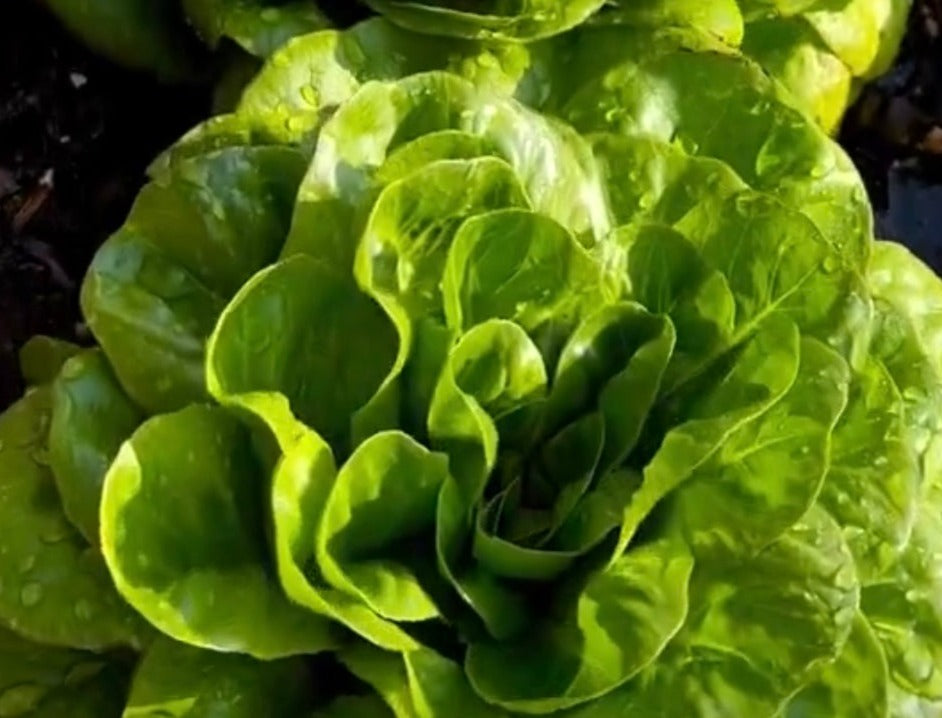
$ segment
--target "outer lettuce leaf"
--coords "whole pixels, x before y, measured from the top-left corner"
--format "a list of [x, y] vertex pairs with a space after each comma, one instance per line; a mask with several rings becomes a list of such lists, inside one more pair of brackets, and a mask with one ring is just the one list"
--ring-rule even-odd
[[90, 328], [101, 345], [125, 391], [148, 412], [174, 410], [205, 396], [203, 358], [205, 342], [226, 302], [248, 278], [277, 255], [286, 234], [288, 214], [302, 169], [302, 157], [287, 148], [230, 148], [174, 164], [170, 172], [143, 188], [124, 226], [100, 248], [82, 286], [82, 308]]
[[880, 357], [868, 356], [855, 377], [847, 409], [835, 431], [828, 477], [822, 491], [821, 501], [846, 529], [861, 576], [867, 582], [879, 579], [888, 566], [896, 561], [909, 540], [920, 500], [922, 477], [918, 455], [909, 439], [906, 425], [903, 392], [913, 388], [899, 384], [898, 379]]
[[731, 553], [748, 553], [762, 548], [787, 530], [806, 512], [817, 497], [828, 469], [832, 431], [846, 404], [850, 376], [846, 364], [839, 356], [817, 341], [806, 339], [801, 344], [799, 369], [794, 383], [780, 401], [768, 412], [740, 428], [714, 457], [697, 471], [689, 482], [672, 496], [672, 510], [677, 511], [692, 545], [701, 551], [721, 549]]
[[97, 545], [99, 540], [99, 507], [105, 475], [122, 442], [131, 435], [143, 419], [140, 409], [134, 405], [120, 387], [104, 355], [93, 349], [67, 361], [53, 384], [53, 408], [48, 440], [50, 465], [53, 471], [65, 513], [90, 544]]
[[836, 132], [845, 109], [852, 102], [854, 90], [852, 70], [834, 54], [811, 25], [803, 18], [772, 18], [748, 24], [742, 49], [755, 59], [786, 87], [799, 106], [829, 133]]
[[119, 591], [142, 615], [168, 635], [193, 645], [224, 651], [237, 651], [265, 659], [326, 650], [337, 644], [328, 622], [290, 603], [270, 579], [266, 565], [263, 512], [256, 498], [267, 482], [252, 454], [246, 433], [224, 410], [195, 404], [179, 412], [156, 417], [144, 423], [121, 448], [106, 477], [101, 508], [103, 552]]
[[902, 245], [889, 242], [876, 242], [868, 279], [876, 294], [894, 306], [911, 320], [919, 342], [927, 357], [937, 369], [942, 367], [942, 290], [937, 277], [930, 268], [917, 259]]
[[617, 27], [585, 28], [560, 41], [552, 56], [556, 71], [550, 76], [566, 78], [550, 90], [544, 109], [561, 116], [582, 132], [611, 131], [623, 134], [643, 134], [680, 145], [687, 153], [723, 160], [752, 188], [770, 193], [810, 217], [829, 241], [862, 259], [866, 254], [872, 227], [861, 182], [846, 155], [821, 132], [778, 98], [776, 89], [756, 65], [738, 57], [715, 53], [691, 52], [675, 36], [628, 32]]
[[851, 555], [843, 543], [837, 525], [822, 511], [813, 510], [792, 529], [749, 562], [730, 565], [728, 574], [719, 566], [698, 567], [692, 580], [691, 621], [651, 668], [637, 679], [595, 701], [566, 714], [568, 718], [600, 718], [613, 715], [639, 715], [668, 718], [679, 715], [703, 718], [732, 714], [773, 717], [781, 704], [806, 677], [838, 655], [855, 621], [858, 596]]
[[92, 653], [63, 648], [50, 647], [27, 641], [0, 627], [0, 713], [9, 716], [23, 716], [29, 718], [59, 718], [66, 715], [72, 718], [116, 718], [120, 715], [128, 672], [122, 662]]
[[205, 651], [161, 638], [150, 646], [136, 670], [123, 718], [199, 718], [225, 715], [229, 718], [289, 718], [304, 715], [312, 696], [310, 677], [302, 660], [297, 658], [260, 662], [241, 655]]
[[894, 681], [905, 691], [933, 700], [942, 699], [942, 677], [936, 669], [942, 645], [942, 609], [939, 598], [938, 573], [940, 523], [937, 511], [939, 497], [937, 488], [931, 495], [914, 528], [913, 535], [899, 563], [884, 581], [865, 587], [862, 597], [862, 609], [870, 620], [886, 651], [890, 673]]
[[328, 21], [313, 2], [270, 3], [263, 0], [182, 0], [182, 5], [190, 23], [210, 46], [215, 47], [224, 36], [230, 38], [251, 54], [261, 57], [267, 57], [293, 37], [323, 29], [329, 26]]
[[273, 526], [277, 573], [286, 595], [295, 603], [316, 614], [331, 618], [363, 636], [374, 644], [392, 651], [416, 650], [421, 645], [394, 623], [382, 619], [356, 598], [334, 588], [324, 579], [316, 565], [314, 539], [325, 504], [337, 473], [336, 466], [330, 447], [313, 431], [305, 426], [292, 415], [284, 397], [275, 393], [254, 392], [240, 395], [218, 395], [219, 400], [234, 411], [249, 428], [264, 464], [273, 468], [270, 512]]
[[[299, 255], [260, 272], [241, 289], [218, 321], [208, 349], [208, 381], [210, 393], [216, 398], [253, 392], [277, 392], [288, 398], [293, 414], [346, 453], [350, 447], [353, 415], [371, 399], [391, 368], [397, 349], [393, 328], [378, 305], [343, 276], [321, 262]], [[354, 343], [346, 336], [348, 327], [361, 328], [360, 341]]]
[[695, 28], [711, 34], [732, 46], [739, 46], [742, 40], [744, 31], [744, 20], [737, 0], [720, 0], [706, 3], [695, 0], [617, 0], [599, 14], [598, 20], [605, 23], [612, 23], [646, 27], [657, 29], [674, 26]]
[[369, 5], [396, 23], [422, 33], [492, 40], [529, 40], [561, 32], [582, 22], [603, 5], [603, 0], [526, 0], [510, 3], [493, 0], [477, 3], [469, 3], [462, 0], [367, 0]]
[[56, 483], [50, 470], [46, 442], [53, 404], [50, 389], [43, 387], [33, 390], [0, 417], [0, 510], [4, 529], [0, 541], [0, 624], [34, 640], [44, 643], [97, 650], [119, 645], [139, 647], [148, 631], [114, 589], [99, 553], [69, 524], [56, 491]]
[[[757, 7], [751, 11], [760, 17], [747, 24], [743, 50], [756, 59], [785, 86], [801, 108], [816, 120], [829, 133], [836, 133], [845, 109], [855, 99], [860, 81], [875, 77], [888, 70], [900, 44], [911, 4], [910, 0], [843, 0], [839, 2], [809, 2], [792, 6], [779, 4], [766, 10], [766, 17]], [[743, 2], [745, 8], [761, 3]]]
[[185, 27], [175, 0], [124, 0], [117, 2], [110, 0], [91, 0], [84, 2], [69, 0], [46, 0], [46, 5], [56, 14], [66, 27], [95, 51], [131, 68], [139, 70], [152, 70], [162, 79], [173, 81], [185, 80], [194, 71], [186, 41]]
[[510, 95], [530, 64], [530, 55], [524, 47], [513, 44], [484, 45], [475, 41], [421, 35], [401, 28], [380, 17], [373, 17], [344, 30], [326, 30], [294, 38], [277, 51], [245, 89], [234, 113], [212, 118], [196, 127], [162, 155], [157, 165], [165, 163], [172, 157], [191, 155], [209, 148], [242, 144], [287, 143], [312, 148], [318, 131], [333, 112], [365, 83], [372, 80], [396, 80], [418, 72], [448, 68], [488, 88], [501, 88]]
[[54, 381], [65, 361], [82, 351], [81, 347], [69, 342], [42, 335], [37, 335], [28, 340], [20, 349], [19, 356], [20, 371], [28, 386], [37, 386], [47, 384]]
[[[848, 160], [815, 129], [796, 119], [779, 89], [751, 63], [729, 54], [697, 33], [658, 32], [628, 27], [588, 27], [528, 46], [494, 45], [413, 35], [377, 18], [341, 32], [328, 31], [300, 37], [278, 53], [248, 89], [234, 117], [216, 120], [188, 139], [188, 143], [229, 142], [245, 136], [288, 142], [308, 142], [328, 115], [367, 81], [396, 79], [422, 70], [445, 69], [460, 74], [480, 86], [514, 95], [526, 104], [564, 116], [583, 130], [617, 129], [635, 134], [651, 134], [676, 143], [690, 153], [717, 157], [729, 163], [749, 184], [774, 193], [810, 214], [830, 237], [844, 238], [847, 221], [858, 227], [852, 234], [869, 232], [863, 189]], [[689, 97], [689, 114], [684, 103], [675, 108], [659, 107], [643, 88], [667, 86], [671, 95]], [[715, 103], [716, 112], [697, 112], [704, 102]], [[606, 98], [605, 83], [624, 88]], [[711, 117], [723, 117], [723, 122], [697, 127]], [[583, 110], [601, 106], [590, 119]], [[851, 214], [843, 218], [826, 216], [837, 211]], [[779, 158], [791, 151], [791, 162]], [[829, 207], [828, 194], [838, 201]]]
[[807, 25], [818, 35], [822, 44], [848, 67], [855, 77], [872, 78], [886, 71], [899, 45], [911, 3], [907, 0], [840, 0], [836, 2], [822, 2], [818, 0], [803, 2], [782, 2], [763, 0], [739, 0], [744, 12], [751, 21], [772, 18], [784, 28], [793, 18]]
[[75, 2], [71, 0], [46, 0], [46, 4], [66, 27], [93, 50], [118, 63], [133, 69], [153, 72], [163, 81], [190, 82], [199, 74], [197, 45], [192, 36], [192, 30], [214, 50], [224, 37], [229, 38], [253, 56], [266, 57], [293, 37], [328, 27], [329, 23], [315, 3], [302, 0], [286, 3], [263, 0], [138, 0]]
[[853, 627], [860, 598], [860, 588], [855, 574], [853, 558], [841, 535], [839, 526], [822, 510], [813, 508], [784, 535], [757, 555], [751, 562], [731, 566], [728, 573], [720, 566], [700, 566], [702, 573], [694, 577], [692, 607], [702, 603], [710, 607], [698, 614], [698, 622], [692, 627], [690, 640], [695, 644], [718, 646], [749, 657], [752, 664], [769, 678], [783, 699], [818, 669], [838, 657]]
[[246, 89], [235, 113], [241, 122], [258, 127], [259, 132], [270, 141], [297, 142], [312, 135], [339, 105], [351, 97], [362, 84], [371, 80], [392, 80], [437, 67], [455, 42], [420, 36], [397, 27], [380, 18], [372, 18], [343, 31], [324, 31], [297, 38], [278, 51]]
[[873, 629], [865, 617], [858, 613], [849, 636], [841, 653], [835, 661], [823, 667], [816, 679], [791, 698], [782, 714], [786, 718], [851, 718], [856, 715], [865, 718], [883, 718], [888, 715], [888, 696], [889, 686], [885, 656]]
[[657, 28], [669, 26], [691, 27], [715, 35], [728, 44], [738, 47], [758, 62], [783, 85], [797, 106], [830, 133], [836, 132], [843, 113], [855, 97], [860, 81], [874, 78], [889, 69], [899, 47], [911, 5], [910, 0], [810, 0], [806, 2], [779, 2], [759, 0], [729, 0], [725, 2], [698, 3], [687, 0], [645, 0], [641, 2], [622, 2], [599, 14], [599, 21]]
[[[658, 33], [621, 27], [584, 27], [562, 36], [504, 53], [472, 44], [452, 44], [444, 53], [431, 46], [413, 70], [448, 68], [480, 84], [514, 93], [524, 103], [566, 119], [582, 132], [613, 131], [619, 134], [651, 136], [677, 145], [688, 154], [721, 159], [754, 189], [772, 192], [787, 204], [807, 213], [830, 240], [862, 256], [872, 228], [862, 184], [848, 159], [821, 131], [804, 121], [757, 66], [740, 57], [713, 51], [716, 47], [695, 34]], [[387, 67], [377, 74], [374, 60], [361, 60], [362, 81], [389, 77]], [[332, 58], [309, 59], [319, 75], [334, 64]], [[415, 57], [406, 37], [395, 42], [400, 56]], [[313, 36], [297, 41], [298, 55], [303, 47], [319, 37]]]
[[[409, 143], [431, 133], [454, 130], [482, 138], [485, 153], [508, 161], [533, 207], [589, 241], [607, 232], [608, 220], [591, 153], [584, 141], [571, 130], [513, 102], [475, 88], [451, 75], [431, 73], [412, 76], [399, 82], [367, 85], [328, 122], [320, 135], [317, 151], [300, 189], [292, 230], [283, 254], [302, 252], [325, 258], [346, 272], [367, 208], [358, 206], [372, 202], [379, 190], [374, 173], [385, 179], [378, 170], [395, 150], [408, 151]], [[446, 141], [436, 148], [435, 159], [446, 160], [468, 157], [464, 145]], [[455, 178], [442, 185], [444, 191], [462, 179]], [[544, 181], [547, 171], [558, 178], [554, 183]], [[574, 206], [569, 199], [575, 195], [584, 200]], [[408, 183], [409, 177], [395, 178]], [[339, 164], [346, 170], [338, 173]]]
[[698, 718], [713, 718], [727, 714], [772, 717], [776, 712], [778, 699], [769, 679], [742, 657], [734, 653], [706, 646], [689, 648], [678, 654], [668, 650], [659, 665], [639, 679], [593, 703], [572, 711], [566, 718], [603, 718], [607, 716], [639, 714], [653, 718], [671, 718], [680, 711], [682, 715]]

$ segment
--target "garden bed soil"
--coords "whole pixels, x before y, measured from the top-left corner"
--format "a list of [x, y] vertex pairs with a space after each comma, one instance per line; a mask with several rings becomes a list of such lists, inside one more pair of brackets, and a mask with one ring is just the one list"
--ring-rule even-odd
[[[23, 392], [15, 355], [24, 341], [38, 332], [80, 342], [91, 340], [78, 309], [78, 290], [87, 265], [100, 243], [121, 224], [144, 178], [144, 167], [157, 152], [210, 112], [211, 93], [208, 87], [163, 87], [146, 75], [126, 72], [89, 53], [66, 35], [38, 4], [20, 1], [0, 3], [0, 410]], [[905, 45], [892, 72], [866, 89], [847, 116], [839, 138], [865, 177], [876, 212], [878, 235], [906, 242], [937, 270], [942, 272], [942, 71], [942, 0], [918, 0]]]
[[208, 112], [208, 96], [204, 88], [166, 88], [144, 75], [126, 72], [92, 55], [63, 32], [37, 2], [0, 2], [0, 410], [23, 392], [15, 356], [20, 345], [34, 333], [45, 333], [75, 341], [89, 340], [78, 309], [78, 289], [88, 263], [98, 246], [123, 220], [144, 179], [144, 167], [155, 154]]
[[846, 117], [839, 139], [863, 175], [875, 210], [877, 236], [905, 243], [938, 272], [942, 274], [942, 0], [917, 0], [902, 49], [892, 70], [866, 88]]

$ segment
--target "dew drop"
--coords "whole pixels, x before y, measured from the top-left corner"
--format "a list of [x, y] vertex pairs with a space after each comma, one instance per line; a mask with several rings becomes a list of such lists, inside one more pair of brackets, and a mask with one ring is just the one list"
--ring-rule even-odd
[[86, 621], [92, 617], [92, 608], [90, 603], [84, 599], [78, 601], [75, 605], [73, 610], [76, 617], [81, 620]]
[[82, 361], [70, 360], [65, 363], [60, 371], [60, 376], [64, 379], [76, 379], [80, 377], [85, 369]]
[[497, 69], [501, 66], [498, 60], [492, 53], [484, 51], [477, 58], [477, 64], [486, 69]]
[[47, 545], [51, 545], [60, 543], [68, 537], [69, 533], [69, 527], [62, 521], [55, 521], [52, 525], [46, 528], [40, 535], [40, 540]]
[[304, 118], [296, 115], [292, 115], [287, 118], [285, 122], [285, 126], [290, 133], [295, 134], [299, 134], [303, 132], [307, 129], [307, 123]]
[[903, 669], [907, 677], [914, 683], [926, 683], [932, 676], [935, 670], [934, 662], [926, 647], [920, 643], [911, 643], [909, 648], [903, 656]]
[[310, 105], [316, 107], [319, 105], [319, 97], [315, 88], [311, 85], [304, 85], [300, 91], [301, 96], [304, 101]]
[[38, 583], [32, 582], [27, 584], [21, 589], [20, 596], [21, 603], [26, 607], [32, 607], [38, 604], [43, 599], [43, 591], [42, 586]]

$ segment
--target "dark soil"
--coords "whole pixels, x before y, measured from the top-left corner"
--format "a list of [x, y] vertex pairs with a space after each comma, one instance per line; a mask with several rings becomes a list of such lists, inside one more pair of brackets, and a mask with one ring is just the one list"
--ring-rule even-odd
[[209, 94], [203, 89], [162, 87], [146, 76], [125, 72], [90, 54], [65, 34], [38, 4], [24, 0], [0, 2], [0, 410], [22, 393], [16, 357], [17, 348], [34, 333], [45, 333], [79, 342], [89, 339], [78, 310], [77, 290], [94, 251], [122, 222], [144, 178], [144, 169], [150, 158], [208, 113]]
[[[78, 289], [88, 263], [100, 243], [121, 224], [144, 178], [144, 169], [152, 156], [209, 113], [212, 92], [207, 88], [162, 87], [148, 76], [126, 72], [92, 55], [66, 35], [37, 4], [22, 0], [0, 1], [0, 410], [23, 392], [15, 353], [32, 334], [43, 333], [82, 342], [90, 340], [78, 308]], [[894, 70], [867, 89], [849, 113], [839, 138], [863, 173], [876, 211], [879, 236], [904, 241], [942, 274], [942, 0], [917, 0], [907, 40]], [[354, 3], [337, 1], [329, 4], [334, 20], [347, 25], [363, 13]]]
[[839, 138], [862, 173], [875, 209], [878, 237], [904, 242], [942, 275], [942, 0], [917, 0], [906, 39], [894, 68], [887, 75], [864, 90], [859, 100], [847, 115]]

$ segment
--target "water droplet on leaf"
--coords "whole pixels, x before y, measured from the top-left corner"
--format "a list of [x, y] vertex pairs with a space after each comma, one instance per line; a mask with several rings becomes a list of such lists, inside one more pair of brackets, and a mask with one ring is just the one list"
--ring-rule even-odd
[[26, 607], [32, 607], [38, 604], [43, 599], [43, 591], [42, 586], [38, 583], [32, 582], [25, 585], [21, 590], [20, 595], [21, 603]]
[[319, 97], [315, 88], [310, 85], [305, 85], [301, 88], [300, 92], [302, 99], [307, 103], [315, 107], [319, 106]]
[[89, 620], [92, 615], [92, 608], [90, 603], [85, 600], [79, 600], [74, 607], [75, 616], [81, 620]]
[[64, 521], [56, 521], [43, 531], [40, 536], [40, 540], [44, 543], [50, 545], [59, 543], [66, 539], [69, 535], [69, 528]]
[[299, 134], [303, 132], [307, 129], [307, 123], [304, 118], [296, 115], [291, 115], [285, 122], [285, 126], [290, 133], [295, 134]]

